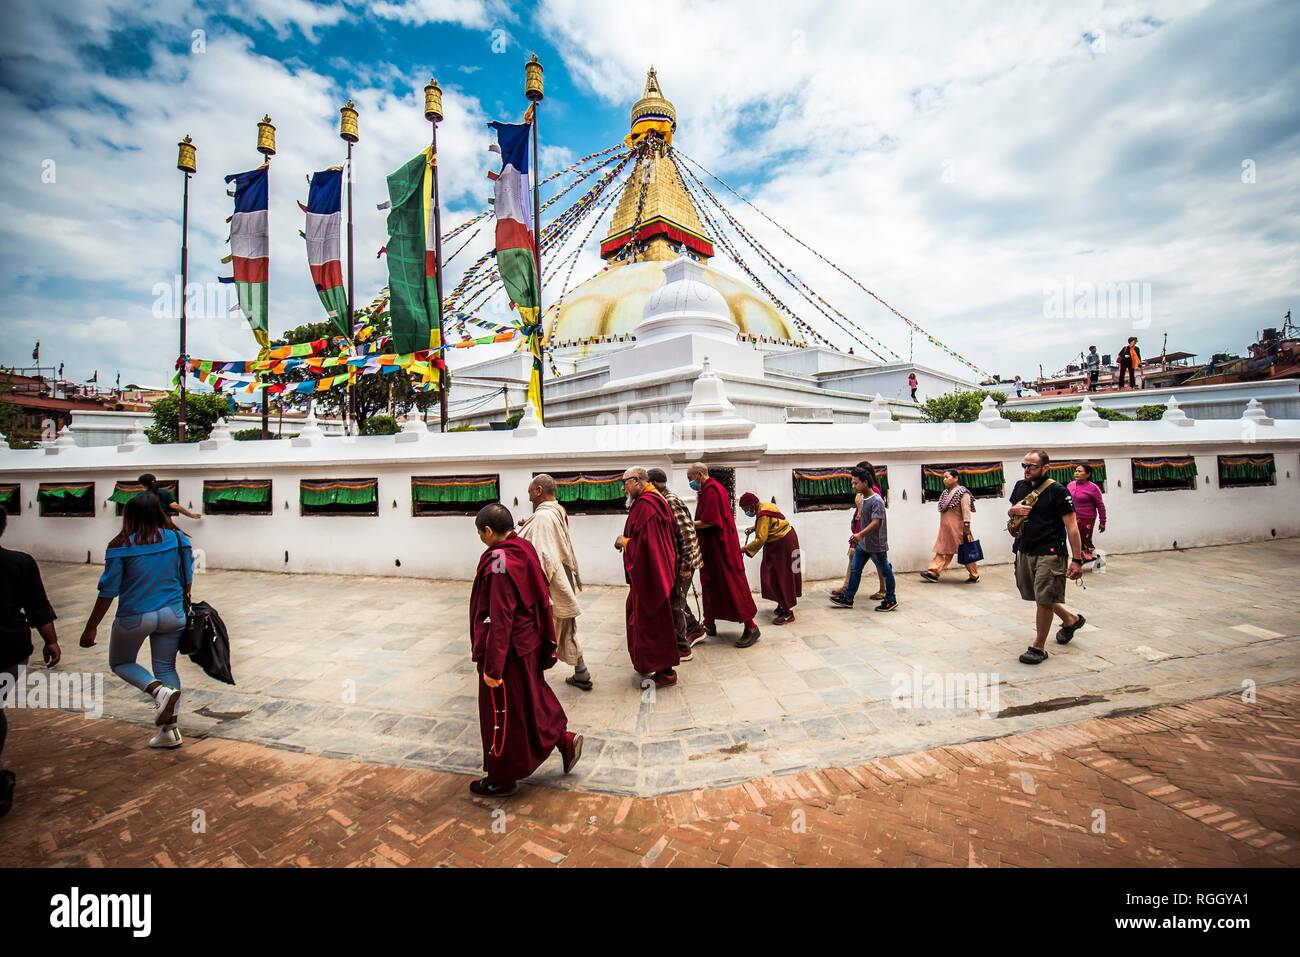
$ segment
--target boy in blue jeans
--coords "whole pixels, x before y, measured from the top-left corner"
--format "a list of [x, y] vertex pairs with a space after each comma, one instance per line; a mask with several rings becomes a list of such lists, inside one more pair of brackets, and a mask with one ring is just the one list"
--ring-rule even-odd
[[874, 610], [889, 613], [897, 608], [894, 577], [888, 555], [886, 507], [883, 498], [877, 489], [875, 471], [869, 462], [862, 462], [852, 471], [855, 490], [863, 495], [859, 516], [859, 531], [851, 536], [850, 543], [855, 546], [848, 584], [841, 593], [831, 595], [832, 604], [851, 609], [865, 566], [869, 560], [874, 563], [885, 583], [885, 598]]

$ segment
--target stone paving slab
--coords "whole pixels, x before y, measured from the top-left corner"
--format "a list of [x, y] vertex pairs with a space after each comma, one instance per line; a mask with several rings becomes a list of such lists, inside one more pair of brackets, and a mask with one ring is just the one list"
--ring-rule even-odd
[[[1058, 725], [1123, 710], [1300, 679], [1297, 619], [1299, 540], [1120, 556], [1068, 592], [1069, 604], [1089, 619], [1069, 647], [1049, 642], [1050, 661], [1034, 668], [1015, 661], [1031, 634], [1032, 606], [1018, 599], [1007, 566], [991, 567], [977, 586], [901, 577], [898, 612], [877, 615], [866, 601], [851, 610], [833, 608], [824, 596], [831, 583], [810, 584], [793, 626], [764, 626], [762, 641], [749, 650], [734, 649], [727, 623], [682, 666], [676, 688], [643, 690], [628, 661], [622, 627], [623, 588], [591, 588], [583, 593], [579, 635], [597, 686], [588, 694], [563, 684], [563, 664], [548, 673], [574, 727], [587, 735], [587, 759], [575, 776], [541, 775], [553, 787], [636, 795], [670, 793]], [[219, 571], [199, 576], [194, 594], [216, 606], [229, 626], [237, 687], [220, 686], [186, 662], [183, 727], [189, 735], [249, 741], [291, 751], [438, 770], [471, 771], [480, 766], [474, 668], [468, 660], [467, 583]], [[106, 671], [107, 622], [95, 649], [79, 649], [76, 639], [94, 596], [96, 565], [43, 565], [48, 590], [59, 614], [65, 670]], [[971, 675], [998, 698], [936, 707], [922, 694], [926, 681]], [[109, 673], [105, 681], [107, 715], [136, 723], [147, 739], [148, 703]], [[919, 707], [896, 707], [893, 699], [900, 682], [917, 684]]]
[[[1146, 709], [1137, 714], [1091, 720], [795, 774], [774, 775], [650, 798], [619, 797], [527, 785], [509, 800], [474, 798], [467, 790], [468, 777], [410, 767], [394, 768], [210, 737], [167, 752], [149, 750], [134, 724], [45, 710], [18, 713], [4, 757], [20, 776], [15, 809], [0, 824], [0, 866], [319, 866], [736, 867], [759, 866], [1099, 866], [1294, 867], [1300, 864], [1300, 683], [1259, 690], [1255, 701], [1238, 694]], [[717, 742], [680, 739], [682, 754]], [[653, 753], [676, 760], [681, 754], [657, 748]]]

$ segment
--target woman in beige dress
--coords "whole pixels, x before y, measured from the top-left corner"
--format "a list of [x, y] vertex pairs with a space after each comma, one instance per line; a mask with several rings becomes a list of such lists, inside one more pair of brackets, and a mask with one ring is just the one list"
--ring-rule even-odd
[[[961, 544], [973, 540], [971, 529], [971, 517], [975, 509], [971, 494], [960, 482], [960, 475], [956, 469], [947, 469], [943, 475], [944, 491], [937, 502], [940, 519], [938, 535], [933, 547], [934, 558], [926, 570], [920, 576], [927, 581], [938, 582], [941, 574], [953, 560]], [[967, 583], [977, 583], [980, 577], [977, 563], [973, 562], [965, 566], [968, 573]]]

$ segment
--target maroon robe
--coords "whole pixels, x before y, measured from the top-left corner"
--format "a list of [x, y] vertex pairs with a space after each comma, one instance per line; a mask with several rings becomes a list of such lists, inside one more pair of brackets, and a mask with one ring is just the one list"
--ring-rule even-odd
[[695, 514], [695, 520], [708, 523], [711, 527], [698, 529], [697, 534], [703, 562], [700, 572], [704, 620], [708, 622], [723, 620], [744, 623], [751, 621], [757, 610], [746, 576], [735, 521], [725, 488], [714, 479], [709, 478], [700, 486]]
[[501, 687], [491, 688], [478, 678], [479, 713], [486, 777], [493, 783], [510, 784], [533, 773], [559, 744], [567, 728], [567, 717], [543, 673], [557, 661], [557, 647], [546, 580], [533, 546], [512, 532], [506, 539], [485, 550], [480, 559], [470, 599], [472, 656], [479, 674], [503, 680]]
[[662, 496], [649, 488], [633, 500], [623, 534], [628, 540], [622, 549], [626, 578], [630, 587], [626, 603], [626, 630], [629, 655], [636, 672], [649, 675], [676, 666], [680, 661], [671, 602], [676, 570], [676, 550], [673, 519], [670, 508]]
[[[779, 540], [768, 539], [763, 546], [760, 573], [761, 596], [789, 610], [793, 609], [802, 593], [801, 559], [796, 530], [791, 526], [788, 532]], [[785, 516], [779, 510], [759, 508], [755, 519], [764, 515], [785, 520]]]

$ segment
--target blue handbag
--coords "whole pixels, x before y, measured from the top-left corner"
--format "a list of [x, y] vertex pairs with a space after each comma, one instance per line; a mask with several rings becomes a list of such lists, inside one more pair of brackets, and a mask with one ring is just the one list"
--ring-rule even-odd
[[982, 561], [984, 557], [981, 545], [978, 539], [967, 542], [963, 542], [959, 544], [959, 548], [957, 554], [957, 562], [961, 565], [967, 565], [975, 562]]

